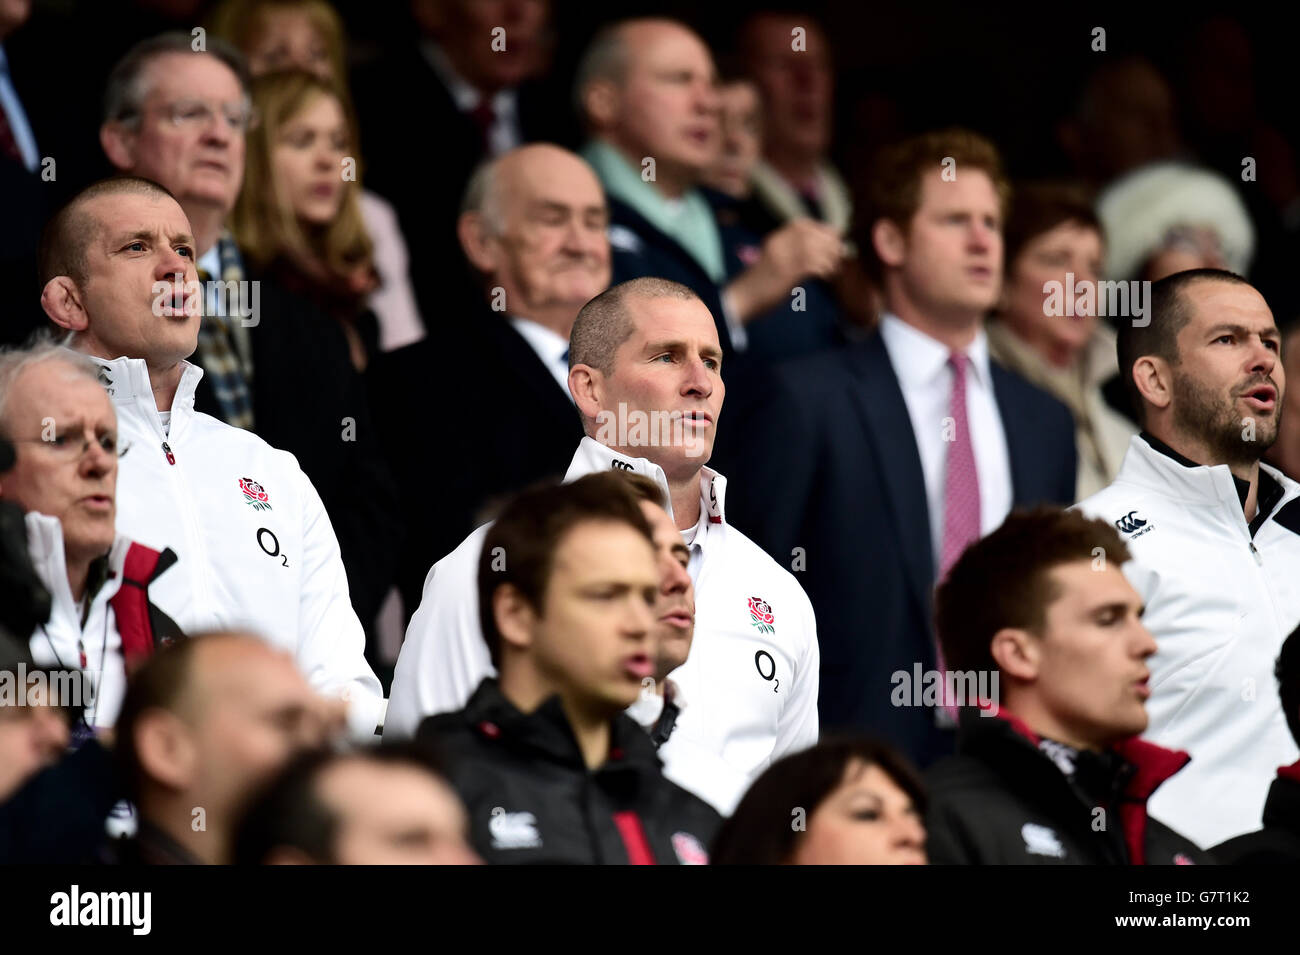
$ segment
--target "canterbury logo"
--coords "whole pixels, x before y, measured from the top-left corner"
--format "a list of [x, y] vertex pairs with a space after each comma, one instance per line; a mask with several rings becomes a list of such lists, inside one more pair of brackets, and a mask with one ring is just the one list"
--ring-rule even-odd
[[1115, 526], [1123, 533], [1131, 533], [1143, 527], [1147, 524], [1146, 520], [1136, 517], [1136, 511], [1130, 511], [1129, 513], [1114, 522]]
[[616, 459], [613, 459], [611, 465], [612, 468], [632, 472], [634, 469], [633, 465], [629, 463]]

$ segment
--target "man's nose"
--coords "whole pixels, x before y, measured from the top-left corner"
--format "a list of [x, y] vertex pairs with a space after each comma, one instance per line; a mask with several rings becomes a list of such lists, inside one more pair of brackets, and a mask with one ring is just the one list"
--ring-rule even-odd
[[662, 578], [660, 592], [666, 595], [671, 595], [683, 592], [691, 583], [691, 579], [687, 571], [675, 557], [667, 557]]

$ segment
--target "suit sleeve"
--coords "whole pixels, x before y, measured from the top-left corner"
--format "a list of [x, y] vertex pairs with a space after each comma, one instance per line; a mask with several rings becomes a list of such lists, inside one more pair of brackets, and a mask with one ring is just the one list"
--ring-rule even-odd
[[297, 663], [312, 687], [323, 694], [341, 697], [349, 702], [348, 721], [351, 734], [360, 741], [373, 741], [375, 728], [382, 722], [384, 703], [381, 685], [364, 657], [365, 634], [350, 599], [347, 576], [342, 561], [338, 542], [323, 504], [310, 480], [300, 470], [297, 475], [301, 484], [303, 542]]
[[483, 679], [495, 674], [481, 631], [477, 590], [478, 561], [487, 530], [486, 525], [473, 533], [455, 550], [436, 563], [427, 576], [420, 605], [412, 617], [396, 664], [384, 737], [403, 738], [413, 736], [422, 719], [430, 715], [462, 709]]
[[772, 755], [773, 762], [787, 754], [808, 748], [816, 744], [819, 736], [818, 698], [820, 678], [820, 655], [816, 632], [815, 614], [809, 600], [800, 589], [803, 643], [791, 694], [783, 710]]

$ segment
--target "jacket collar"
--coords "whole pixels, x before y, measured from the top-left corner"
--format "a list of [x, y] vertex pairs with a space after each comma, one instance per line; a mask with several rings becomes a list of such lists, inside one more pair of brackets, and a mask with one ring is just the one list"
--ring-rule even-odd
[[[982, 715], [982, 711], [970, 707], [963, 711], [958, 745], [960, 750], [973, 754], [990, 755], [996, 760], [996, 753], [1030, 753], [1057, 772], [1055, 764], [1038, 748], [1043, 739], [1021, 720], [1001, 707], [992, 706], [993, 717]], [[1129, 767], [1124, 773], [1129, 776], [1123, 787], [1123, 795], [1128, 800], [1144, 804], [1160, 785], [1185, 766], [1192, 759], [1187, 752], [1166, 749], [1135, 736], [1115, 744], [1106, 751], [1118, 758], [1116, 771]]]
[[[24, 518], [27, 534], [28, 550], [34, 569], [56, 604], [61, 606], [68, 617], [77, 619], [76, 602], [73, 598], [68, 580], [62, 526], [58, 518], [36, 512], [28, 512]], [[108, 553], [92, 564], [87, 582], [87, 607], [101, 597], [106, 600], [112, 597], [120, 584], [121, 570], [132, 541], [118, 534]]]
[[[617, 453], [588, 436], [582, 439], [565, 476], [565, 482], [570, 482], [589, 474], [616, 468], [649, 477], [659, 485], [664, 494], [669, 515], [673, 516], [670, 491], [666, 477], [661, 467], [645, 458], [627, 456]], [[700, 471], [701, 501], [710, 524], [725, 525], [725, 503], [726, 477], [704, 465]]]
[[1287, 766], [1281, 767], [1270, 787], [1263, 813], [1263, 824], [1266, 829], [1281, 828], [1300, 835], [1300, 762]]
[[[1116, 481], [1134, 484], [1155, 491], [1164, 497], [1186, 504], [1225, 506], [1243, 518], [1242, 501], [1236, 479], [1227, 465], [1204, 466], [1188, 459], [1144, 432], [1131, 438], [1129, 448]], [[1281, 488], [1281, 495], [1274, 504], [1273, 513], [1280, 501], [1300, 493], [1300, 485], [1270, 465], [1261, 462], [1261, 505], [1264, 489], [1264, 474]]]
[[[502, 692], [497, 678], [485, 678], [466, 705], [464, 715], [473, 732], [484, 738], [502, 741], [525, 752], [586, 772], [586, 765], [558, 695], [550, 697], [531, 713], [521, 712]], [[596, 769], [598, 773], [631, 771], [645, 773], [659, 773], [660, 766], [655, 747], [646, 731], [624, 713], [611, 720], [610, 752], [606, 762]]]
[[[123, 410], [137, 408], [142, 402], [154, 415], [159, 411], [154, 398], [146, 361], [140, 358], [120, 357], [112, 360], [91, 356], [93, 361], [101, 368], [100, 380], [121, 414]], [[176, 412], [193, 408], [196, 388], [203, 375], [203, 369], [198, 365], [183, 360], [181, 364], [183, 368], [182, 376], [170, 411]]]

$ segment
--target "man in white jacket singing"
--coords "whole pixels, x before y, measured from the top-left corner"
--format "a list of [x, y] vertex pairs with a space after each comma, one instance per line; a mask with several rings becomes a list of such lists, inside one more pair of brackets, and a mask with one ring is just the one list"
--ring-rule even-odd
[[353, 609], [336, 537], [316, 490], [290, 454], [272, 448], [259, 437], [194, 410], [194, 392], [203, 370], [185, 360], [197, 347], [201, 302], [190, 224], [180, 206], [166, 189], [148, 180], [126, 177], [101, 181], [85, 189], [49, 222], [40, 251], [43, 308], [52, 321], [70, 333], [69, 345], [97, 361], [100, 380], [116, 406], [120, 439], [127, 446], [119, 467], [117, 530], [156, 549], [171, 547], [180, 557], [180, 567], [153, 587], [152, 597], [185, 631], [247, 629], [290, 652], [310, 685], [319, 692], [346, 700], [352, 735], [372, 738], [383, 718], [383, 690], [363, 656], [364, 631]]
[[[0, 353], [0, 435], [13, 446], [13, 463], [0, 476], [0, 498], [17, 503], [25, 513], [28, 552], [32, 566], [50, 598], [49, 618], [38, 623], [30, 638], [30, 652], [37, 665], [55, 672], [48, 675], [54, 704], [81, 712], [78, 735], [113, 726], [122, 702], [128, 671], [162, 645], [183, 636], [176, 624], [149, 601], [152, 582], [175, 564], [176, 554], [146, 547], [115, 532], [115, 498], [120, 444], [114, 407], [98, 380], [98, 367], [86, 357], [51, 344]], [[83, 674], [79, 682], [62, 678], [75, 670]]]
[[[576, 450], [565, 480], [612, 468], [650, 476], [666, 491], [671, 515], [691, 551], [688, 570], [696, 586], [695, 638], [686, 662], [671, 674], [685, 702], [671, 738], [660, 751], [668, 775], [727, 814], [751, 781], [774, 759], [817, 742], [819, 659], [813, 608], [796, 579], [724, 519], [726, 478], [707, 467], [725, 391], [721, 366], [722, 353], [712, 315], [696, 294], [678, 283], [645, 277], [614, 286], [582, 307], [571, 332], [568, 385], [588, 433]], [[475, 580], [486, 524], [431, 569], [397, 664], [386, 732], [409, 736], [424, 716], [461, 708], [482, 678], [493, 672], [480, 629]]]

